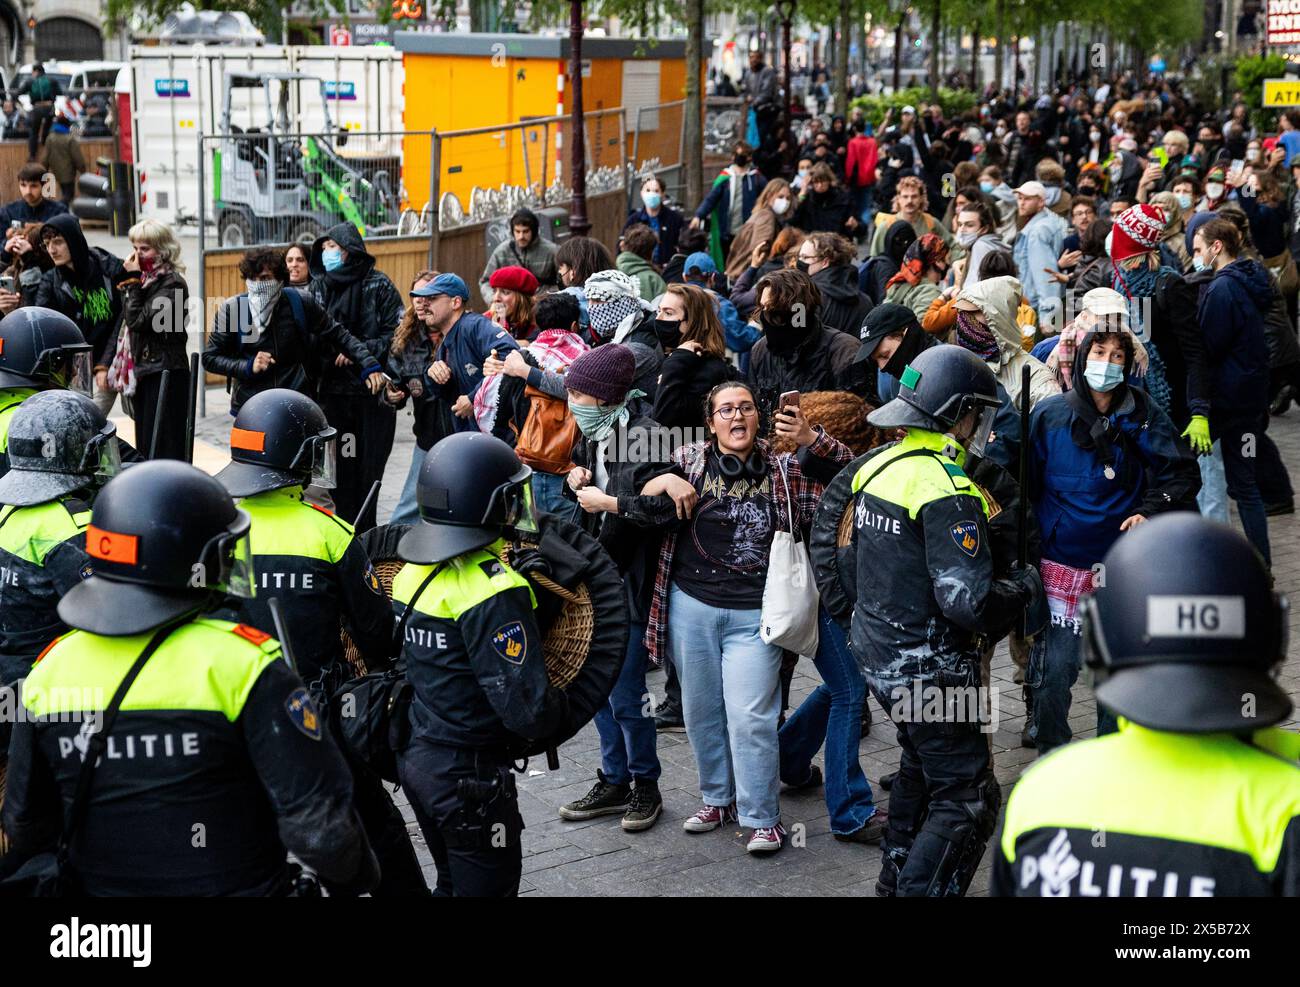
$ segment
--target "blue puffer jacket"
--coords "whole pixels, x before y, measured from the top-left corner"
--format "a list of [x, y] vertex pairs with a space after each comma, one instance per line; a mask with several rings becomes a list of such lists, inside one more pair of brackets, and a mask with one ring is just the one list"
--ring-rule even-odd
[[[1194, 498], [1200, 487], [1199, 470], [1189, 448], [1179, 436], [1170, 418], [1139, 389], [1129, 386], [1116, 411], [1108, 416], [1112, 437], [1117, 429], [1122, 437], [1112, 441], [1114, 479], [1107, 478], [1103, 461], [1096, 448], [1084, 448], [1090, 430], [1072, 402], [1071, 394], [1059, 394], [1043, 399], [1032, 409], [1030, 423], [1030, 500], [1042, 532], [1042, 558], [1086, 570], [1101, 560], [1120, 535], [1120, 524], [1135, 513], [1146, 517], [1176, 509], [1195, 509]], [[1090, 401], [1085, 389], [1079, 396]]]
[[1218, 434], [1217, 426], [1235, 419], [1258, 417], [1266, 412], [1268, 403], [1269, 354], [1264, 320], [1273, 302], [1273, 289], [1269, 272], [1256, 261], [1241, 258], [1219, 270], [1201, 296], [1197, 316], [1203, 334], [1211, 407], [1209, 418], [1213, 436]]

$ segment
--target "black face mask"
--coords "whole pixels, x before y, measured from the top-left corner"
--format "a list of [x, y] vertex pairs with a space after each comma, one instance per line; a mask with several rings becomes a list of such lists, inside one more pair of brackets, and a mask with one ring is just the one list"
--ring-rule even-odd
[[768, 346], [772, 351], [780, 353], [787, 353], [795, 349], [806, 337], [806, 327], [795, 327], [788, 321], [774, 321], [767, 313], [763, 313], [758, 320], [768, 342]]
[[1097, 192], [1096, 187], [1089, 185], [1082, 185], [1078, 187], [1078, 192], [1080, 195], [1095, 196]]
[[897, 379], [901, 378], [903, 371], [917, 356], [922, 351], [925, 340], [923, 332], [914, 328], [910, 328], [904, 332], [903, 337], [895, 351], [882, 369], [886, 373]]
[[808, 274], [810, 266], [810, 263], [802, 259], [796, 259], [796, 268], [803, 273]]
[[661, 345], [668, 349], [676, 348], [682, 342], [681, 324], [680, 320], [667, 320], [655, 318], [655, 333]]
[[738, 166], [743, 167], [748, 165], [750, 161], [749, 155], [738, 154], [733, 157], [733, 163]]

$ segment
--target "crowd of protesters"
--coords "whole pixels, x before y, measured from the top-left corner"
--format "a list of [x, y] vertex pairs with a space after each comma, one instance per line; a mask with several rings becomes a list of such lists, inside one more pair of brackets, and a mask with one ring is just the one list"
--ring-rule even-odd
[[[698, 766], [701, 807], [681, 823], [692, 834], [740, 821], [756, 854], [782, 847], [780, 788], [824, 784], [833, 835], [851, 842], [878, 842], [886, 822], [856, 756], [870, 684], [848, 650], [844, 628], [824, 610], [815, 662], [825, 684], [796, 711], [787, 709], [795, 656], [763, 642], [758, 623], [770, 547], [777, 532], [809, 532], [826, 484], [853, 456], [894, 437], [865, 428], [865, 411], [894, 397], [911, 360], [940, 341], [966, 348], [993, 369], [1002, 406], [984, 466], [1002, 505], [1027, 498], [1036, 524], [1032, 541], [1052, 617], [1045, 634], [1009, 640], [1028, 711], [1021, 742], [1043, 753], [1070, 741], [1070, 691], [1080, 671], [1079, 608], [1092, 589], [1095, 566], [1121, 536], [1159, 512], [1190, 508], [1227, 521], [1229, 499], [1259, 556], [1270, 560], [1268, 518], [1294, 511], [1292, 484], [1266, 427], [1300, 398], [1296, 254], [1300, 249], [1300, 110], [1258, 126], [1238, 106], [1211, 113], [1171, 79], [1084, 81], [1036, 96], [991, 92], [955, 120], [924, 104], [870, 121], [861, 110], [787, 129], [775, 75], [756, 54], [744, 79], [760, 143], [739, 142], [698, 203], [674, 201], [660, 176], [645, 174], [618, 237], [551, 240], [532, 210], [520, 208], [481, 272], [422, 271], [400, 290], [380, 271], [355, 226], [340, 223], [312, 244], [249, 250], [239, 267], [247, 290], [219, 306], [204, 348], [203, 367], [230, 380], [232, 411], [267, 387], [287, 387], [314, 396], [339, 432], [356, 438], [333, 495], [340, 512], [353, 518], [393, 451], [398, 409], [410, 407], [416, 444], [396, 510], [386, 519], [369, 510], [357, 526], [417, 521], [416, 480], [425, 451], [453, 432], [486, 431], [508, 441], [532, 471], [537, 507], [581, 524], [607, 548], [624, 580], [632, 629], [623, 673], [597, 722], [603, 763], [592, 791], [560, 809], [566, 820], [618, 814], [629, 832], [652, 827], [662, 811], [655, 731], [686, 731]], [[16, 279], [0, 309], [46, 304], [72, 317], [94, 349], [97, 400], [106, 413], [121, 394], [145, 432], [162, 418], [157, 455], [181, 455], [186, 386], [174, 379], [162, 405], [156, 382], [162, 369], [185, 377], [184, 339], [156, 332], [150, 299], [188, 291], [174, 235], [152, 220], [133, 227], [126, 261], [88, 246], [76, 220], [45, 202], [24, 170], [3, 255]], [[657, 458], [629, 458], [631, 433], [670, 428], [679, 441]], [[648, 718], [641, 700], [652, 665], [668, 671], [666, 693]], [[1016, 484], [1021, 404], [1030, 406], [1028, 473]], [[826, 746], [825, 775], [810, 762]]]

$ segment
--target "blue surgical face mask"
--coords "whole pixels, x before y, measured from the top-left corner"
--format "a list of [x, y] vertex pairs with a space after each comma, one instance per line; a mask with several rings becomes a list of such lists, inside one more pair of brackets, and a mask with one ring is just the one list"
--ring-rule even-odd
[[1193, 266], [1195, 271], [1200, 272], [1204, 271], [1210, 268], [1210, 266], [1199, 254], [1193, 255]]
[[341, 249], [335, 248], [322, 250], [321, 257], [321, 261], [324, 268], [327, 272], [336, 270], [342, 266], [343, 260]]
[[1175, 196], [1181, 210], [1190, 210], [1193, 203], [1192, 195], [1188, 193], [1180, 193]]
[[662, 194], [654, 192], [647, 192], [642, 194], [642, 199], [643, 203], [646, 207], [651, 209], [659, 207], [662, 202]]
[[995, 187], [993, 182], [985, 180], [980, 182], [980, 187], [983, 192], [987, 194], [992, 192]]
[[1122, 382], [1124, 375], [1124, 366], [1107, 361], [1088, 360], [1084, 376], [1089, 386], [1094, 390], [1100, 392], [1108, 392], [1112, 390]]

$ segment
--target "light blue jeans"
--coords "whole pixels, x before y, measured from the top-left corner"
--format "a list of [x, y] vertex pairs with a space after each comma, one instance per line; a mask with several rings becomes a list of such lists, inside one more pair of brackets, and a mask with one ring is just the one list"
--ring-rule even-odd
[[1198, 457], [1197, 461], [1200, 469], [1202, 484], [1201, 490], [1197, 495], [1197, 501], [1200, 512], [1205, 517], [1225, 524], [1229, 524], [1227, 481], [1220, 440], [1214, 440], [1211, 455]]
[[416, 445], [414, 449], [407, 476], [398, 502], [388, 522], [389, 525], [416, 524], [420, 519], [416, 495], [419, 475], [427, 450], [422, 450]]
[[761, 610], [734, 610], [708, 606], [673, 586], [670, 590], [668, 613], [668, 652], [681, 682], [684, 722], [697, 765], [704, 804], [724, 807], [736, 803], [740, 824], [755, 828], [775, 826], [779, 821], [779, 751], [777, 734], [781, 700], [780, 678], [781, 649], [763, 643], [759, 634]]

